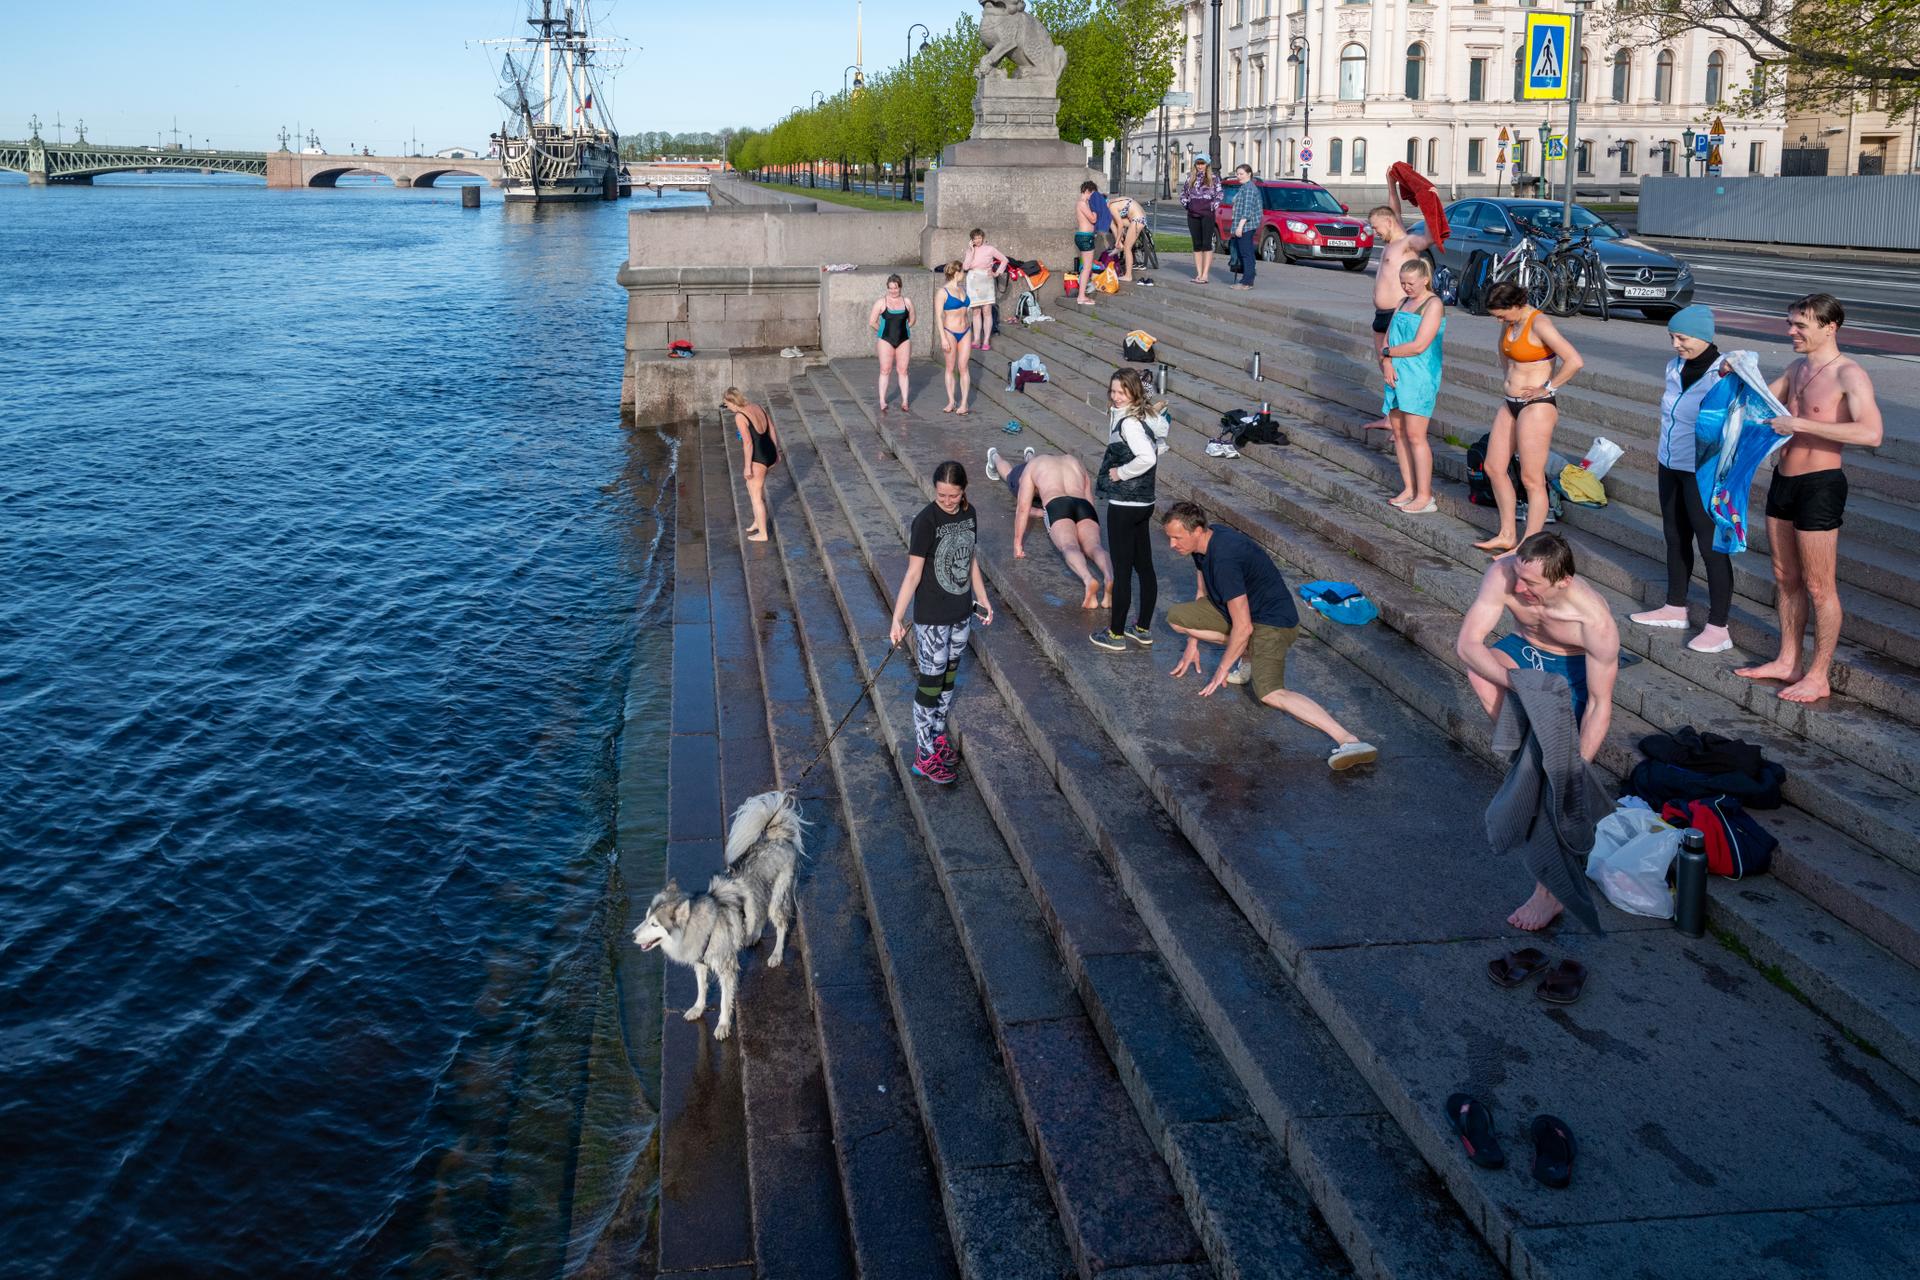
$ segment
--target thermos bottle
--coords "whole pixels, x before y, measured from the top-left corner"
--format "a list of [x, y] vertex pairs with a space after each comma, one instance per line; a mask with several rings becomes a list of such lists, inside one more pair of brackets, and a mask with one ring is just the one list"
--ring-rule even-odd
[[1170, 366], [1164, 362], [1156, 364], [1154, 372], [1154, 384], [1155, 394], [1163, 396], [1166, 394], [1168, 370]]
[[1699, 830], [1691, 828], [1684, 831], [1676, 865], [1675, 927], [1686, 936], [1699, 938], [1704, 932], [1708, 862], [1704, 847], [1704, 836]]
[[1251, 380], [1258, 382], [1263, 380], [1262, 376], [1261, 353], [1257, 352], [1252, 353], [1248, 369]]

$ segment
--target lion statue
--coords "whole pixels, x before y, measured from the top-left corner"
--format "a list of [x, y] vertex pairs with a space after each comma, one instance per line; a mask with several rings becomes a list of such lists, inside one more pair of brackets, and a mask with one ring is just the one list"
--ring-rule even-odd
[[1066, 60], [1066, 50], [1055, 43], [1036, 17], [1028, 12], [1026, 0], [981, 0], [983, 10], [978, 30], [988, 50], [978, 64], [977, 75], [983, 78], [995, 73], [1002, 63], [1011, 62], [1011, 75], [1017, 78], [1032, 75], [1058, 80]]

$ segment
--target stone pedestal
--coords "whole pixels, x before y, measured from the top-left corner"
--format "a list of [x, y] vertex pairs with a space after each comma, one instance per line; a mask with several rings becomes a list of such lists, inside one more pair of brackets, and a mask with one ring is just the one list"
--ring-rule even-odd
[[928, 175], [925, 190], [927, 224], [921, 242], [922, 261], [931, 268], [959, 257], [967, 246], [967, 233], [976, 226], [986, 231], [989, 241], [1012, 259], [1040, 259], [1057, 271], [1071, 264], [1076, 204], [1082, 182], [1102, 177], [1087, 165], [1084, 147], [1057, 139], [976, 137], [944, 148], [939, 166]]

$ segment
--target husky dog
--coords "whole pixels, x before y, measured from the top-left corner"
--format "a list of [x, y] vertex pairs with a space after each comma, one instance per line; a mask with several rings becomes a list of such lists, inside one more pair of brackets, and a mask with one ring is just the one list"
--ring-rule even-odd
[[731, 1034], [739, 970], [738, 952], [757, 944], [769, 919], [777, 932], [768, 967], [780, 966], [794, 906], [794, 881], [798, 860], [804, 855], [803, 822], [796, 800], [785, 792], [770, 792], [750, 797], [734, 813], [725, 850], [726, 872], [713, 877], [706, 891], [687, 896], [672, 879], [654, 898], [632, 938], [644, 951], [662, 945], [669, 960], [695, 968], [698, 995], [683, 1017], [697, 1022], [705, 1012], [709, 970], [717, 976], [720, 989], [720, 1016], [712, 1034], [721, 1041]]

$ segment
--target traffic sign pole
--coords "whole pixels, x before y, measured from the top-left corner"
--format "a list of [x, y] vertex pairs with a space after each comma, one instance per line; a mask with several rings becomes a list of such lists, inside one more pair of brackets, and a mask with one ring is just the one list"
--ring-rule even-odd
[[1574, 64], [1569, 70], [1573, 91], [1568, 92], [1568, 116], [1563, 176], [1563, 229], [1570, 234], [1574, 184], [1573, 180], [1578, 150], [1578, 107], [1587, 86], [1579, 79], [1579, 51], [1582, 47], [1582, 37], [1584, 9], [1591, 0], [1573, 0], [1574, 11], [1571, 37], [1568, 48], [1568, 56]]

